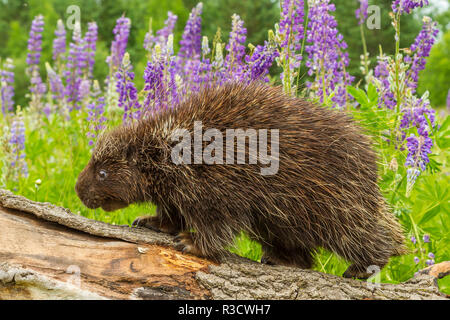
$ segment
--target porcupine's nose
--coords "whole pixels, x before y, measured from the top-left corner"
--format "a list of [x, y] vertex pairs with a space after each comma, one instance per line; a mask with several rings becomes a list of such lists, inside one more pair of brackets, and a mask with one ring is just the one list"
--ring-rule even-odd
[[89, 194], [92, 194], [87, 182], [87, 176], [86, 169], [84, 169], [79, 175], [77, 181], [75, 185], [75, 190], [79, 198], [87, 207], [91, 207], [92, 205], [90, 204], [89, 197], [90, 199]]
[[84, 169], [79, 175], [77, 181], [75, 185], [75, 190], [79, 198], [81, 199], [81, 197], [83, 189], [82, 182], [84, 173]]

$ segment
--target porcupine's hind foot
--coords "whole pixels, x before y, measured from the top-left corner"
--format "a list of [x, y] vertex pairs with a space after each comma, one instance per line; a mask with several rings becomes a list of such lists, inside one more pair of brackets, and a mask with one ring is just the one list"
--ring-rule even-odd
[[368, 264], [366, 262], [365, 266], [362, 266], [355, 263], [351, 264], [343, 274], [344, 279], [345, 278], [354, 278], [358, 279], [365, 280], [372, 276], [377, 272], [381, 271], [381, 270], [387, 263], [389, 259], [390, 258], [386, 258], [378, 261], [379, 262], [375, 262]]
[[[401, 238], [395, 240], [389, 237], [389, 231], [382, 235], [377, 240], [375, 230], [372, 235], [372, 241], [376, 243], [376, 247], [363, 247], [365, 246], [358, 247], [354, 245], [353, 250], [349, 251], [342, 247], [328, 248], [330, 249], [338, 254], [352, 263], [343, 274], [343, 277], [348, 278], [353, 278], [365, 280], [379, 272], [388, 262], [391, 256], [403, 254], [406, 251]], [[364, 241], [357, 241], [362, 243]]]
[[368, 272], [367, 268], [358, 267], [357, 265], [353, 264], [351, 264], [343, 274], [343, 277], [346, 278], [354, 278], [364, 280], [368, 279], [369, 277], [373, 275], [373, 273]]
[[313, 260], [312, 251], [307, 249], [301, 248], [294, 250], [289, 250], [263, 246], [263, 255], [261, 259], [261, 263], [271, 265], [281, 265], [294, 267], [298, 267], [304, 269], [310, 269], [313, 264]]

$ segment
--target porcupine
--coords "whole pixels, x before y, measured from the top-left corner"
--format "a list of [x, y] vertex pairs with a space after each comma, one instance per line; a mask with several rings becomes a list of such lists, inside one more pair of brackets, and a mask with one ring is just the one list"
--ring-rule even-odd
[[[352, 263], [344, 274], [345, 277], [368, 278], [367, 267], [374, 264], [382, 268], [392, 256], [406, 253], [402, 228], [388, 208], [377, 183], [377, 159], [370, 140], [346, 112], [323, 107], [303, 99], [286, 95], [280, 88], [258, 83], [247, 84], [230, 83], [219, 86], [206, 86], [196, 93], [192, 93], [177, 105], [130, 124], [124, 124], [100, 136], [88, 165], [80, 174], [75, 188], [83, 203], [90, 208], [101, 207], [108, 211], [119, 209], [133, 203], [151, 202], [157, 205], [157, 216], [144, 216], [134, 220], [133, 225], [177, 235], [178, 248], [186, 252], [218, 260], [227, 252], [225, 247], [233, 242], [235, 236], [242, 231], [262, 245], [263, 255], [261, 262], [306, 268], [312, 268], [315, 250], [320, 247], [330, 250]], [[239, 135], [249, 135], [248, 129], [278, 132], [278, 141], [267, 146], [268, 152], [277, 149], [278, 171], [274, 174], [261, 174], [264, 163], [250, 163], [250, 135], [244, 153], [248, 163], [228, 163], [224, 160], [213, 163], [195, 162], [174, 163], [173, 152], [179, 141], [173, 138], [177, 129], [193, 134], [196, 121], [202, 124], [202, 133], [211, 128], [225, 135], [227, 129], [243, 129]], [[235, 150], [226, 150], [226, 155], [238, 156], [237, 137], [233, 143]], [[196, 153], [194, 148], [185, 151], [192, 160]], [[202, 148], [215, 141], [215, 137], [202, 142]], [[227, 146], [223, 138], [222, 146]]]

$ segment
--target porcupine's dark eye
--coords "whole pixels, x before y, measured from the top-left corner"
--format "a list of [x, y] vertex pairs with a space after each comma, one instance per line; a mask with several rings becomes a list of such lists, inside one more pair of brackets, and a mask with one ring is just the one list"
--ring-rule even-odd
[[105, 170], [100, 170], [98, 174], [100, 180], [104, 180], [106, 179], [108, 174], [107, 173]]

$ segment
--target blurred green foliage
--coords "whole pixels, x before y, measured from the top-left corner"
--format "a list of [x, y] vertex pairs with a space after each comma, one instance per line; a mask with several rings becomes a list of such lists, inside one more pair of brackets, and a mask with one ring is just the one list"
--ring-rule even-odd
[[443, 36], [441, 40], [432, 48], [429, 59], [428, 57], [426, 68], [419, 74], [419, 91], [424, 93], [427, 89], [430, 93], [430, 100], [433, 106], [437, 107], [441, 107], [446, 105], [447, 94], [450, 89], [450, 29]]

